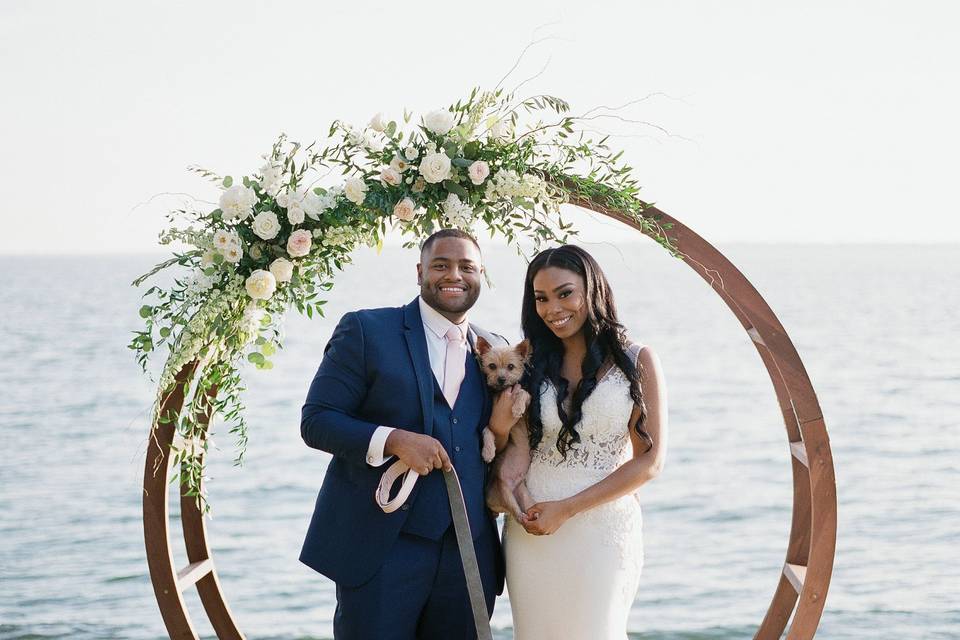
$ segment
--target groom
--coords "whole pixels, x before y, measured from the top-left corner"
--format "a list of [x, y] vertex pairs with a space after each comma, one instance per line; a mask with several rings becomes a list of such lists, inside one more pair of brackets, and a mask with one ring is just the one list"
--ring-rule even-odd
[[[502, 554], [493, 514], [485, 508], [484, 491], [487, 469], [481, 457], [481, 430], [487, 425], [505, 432], [513, 421], [508, 401], [493, 404], [472, 351], [478, 335], [496, 345], [507, 341], [467, 322], [466, 315], [479, 296], [483, 270], [479, 246], [467, 232], [443, 228], [424, 241], [417, 270], [420, 295], [404, 307], [361, 310], [344, 314], [330, 339], [302, 409], [301, 435], [308, 446], [332, 453], [299, 560], [336, 582], [337, 607], [333, 622], [336, 640], [475, 638], [475, 629], [442, 471], [455, 466], [462, 487], [488, 611], [491, 616], [496, 594], [502, 593], [504, 574]], [[373, 498], [387, 461], [395, 456], [421, 475], [408, 501], [397, 511], [385, 513]]]

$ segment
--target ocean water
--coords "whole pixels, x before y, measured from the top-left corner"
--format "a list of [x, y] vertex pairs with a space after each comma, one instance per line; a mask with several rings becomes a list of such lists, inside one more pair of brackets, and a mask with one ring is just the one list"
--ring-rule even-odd
[[[804, 360], [825, 414], [835, 460], [839, 505], [837, 556], [819, 636], [830, 639], [960, 638], [960, 378], [960, 246], [719, 246], [757, 287], [782, 321]], [[0, 444], [0, 638], [149, 639], [166, 637], [147, 573], [141, 526], [141, 483], [152, 388], [125, 347], [132, 330], [139, 329], [140, 292], [128, 284], [164, 256], [106, 256], [98, 257], [0, 257]], [[696, 274], [651, 243], [588, 246], [609, 275], [623, 319], [634, 339], [654, 346], [664, 365], [670, 403], [670, 445], [664, 474], [641, 489], [645, 523], [646, 566], [629, 624], [632, 638], [673, 640], [749, 638], [763, 617], [779, 577], [789, 534], [792, 490], [789, 452], [771, 384], [751, 342], [723, 303]], [[251, 639], [331, 638], [334, 585], [296, 560], [328, 456], [305, 446], [299, 436], [299, 409], [332, 329], [341, 314], [353, 308], [405, 304], [416, 295], [415, 254], [391, 247], [380, 255], [362, 251], [337, 281], [324, 318], [307, 319], [292, 311], [286, 320], [286, 343], [270, 372], [246, 371], [250, 441], [244, 466], [232, 465], [235, 449], [224, 424], [215, 424], [217, 451], [210, 461], [210, 539], [225, 594], [241, 627]], [[484, 290], [471, 319], [516, 339], [523, 263], [509, 248], [490, 245], [484, 254], [495, 288]], [[498, 638], [512, 638], [509, 599], [501, 596], [492, 621]], [[194, 590], [186, 598], [199, 632], [213, 637]], [[186, 562], [176, 525], [172, 537], [179, 567]]]

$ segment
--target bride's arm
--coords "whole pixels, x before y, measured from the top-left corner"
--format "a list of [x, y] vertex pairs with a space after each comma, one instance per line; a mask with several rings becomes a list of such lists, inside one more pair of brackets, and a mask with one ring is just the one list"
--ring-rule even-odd
[[645, 428], [653, 440], [653, 446], [647, 451], [645, 442], [639, 437], [634, 428], [639, 416], [639, 409], [635, 406], [628, 425], [634, 453], [633, 458], [599, 482], [564, 500], [534, 505], [527, 513], [533, 518], [525, 525], [531, 533], [549, 534], [556, 530], [567, 518], [633, 492], [660, 473], [664, 465], [667, 449], [668, 440], [666, 387], [659, 359], [650, 347], [646, 346], [640, 352], [638, 359], [642, 367], [641, 387], [647, 412]]

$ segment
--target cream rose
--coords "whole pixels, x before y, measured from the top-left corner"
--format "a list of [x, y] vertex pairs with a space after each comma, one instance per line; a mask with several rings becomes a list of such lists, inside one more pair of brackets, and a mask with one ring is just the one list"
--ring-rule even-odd
[[409, 198], [404, 198], [395, 205], [393, 212], [398, 219], [404, 221], [411, 221], [415, 216], [415, 210], [416, 206], [413, 200]]
[[274, 276], [277, 282], [287, 282], [291, 280], [293, 274], [294, 264], [285, 258], [278, 258], [270, 264], [269, 270]]
[[267, 300], [272, 296], [276, 289], [277, 282], [275, 276], [269, 271], [258, 269], [253, 272], [245, 281], [245, 287], [246, 291], [251, 298]]
[[443, 135], [449, 132], [454, 127], [454, 114], [447, 110], [438, 110], [428, 113], [424, 118], [424, 126], [432, 132], [439, 135]]
[[419, 155], [419, 151], [412, 145], [408, 145], [404, 151], [404, 155], [408, 161], [412, 161], [416, 159]]
[[256, 215], [253, 222], [252, 227], [255, 234], [262, 239], [266, 240], [270, 240], [276, 237], [280, 230], [280, 225], [276, 214], [272, 211], [264, 211]]
[[451, 163], [450, 159], [445, 153], [439, 152], [433, 152], [427, 154], [420, 163], [419, 168], [420, 173], [426, 182], [431, 183], [438, 183], [450, 177], [451, 169]]
[[292, 257], [302, 257], [308, 254], [312, 245], [312, 234], [307, 230], [301, 229], [293, 232], [290, 236], [287, 243], [287, 252]]
[[352, 177], [345, 182], [344, 189], [344, 193], [347, 198], [359, 206], [363, 204], [368, 187], [365, 181], [359, 177]]
[[383, 168], [380, 175], [380, 179], [385, 185], [396, 186], [400, 184], [402, 179], [400, 173], [392, 167], [388, 166]]
[[490, 172], [489, 165], [485, 161], [479, 160], [468, 166], [468, 174], [471, 181], [474, 185], [480, 185], [489, 176]]

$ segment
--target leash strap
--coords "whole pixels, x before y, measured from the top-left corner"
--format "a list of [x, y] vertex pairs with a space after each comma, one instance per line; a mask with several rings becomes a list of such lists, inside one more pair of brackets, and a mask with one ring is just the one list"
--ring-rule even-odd
[[[458, 476], [454, 468], [443, 473], [460, 557], [463, 568], [478, 640], [492, 640], [492, 636], [479, 568], [474, 546], [464, 498]], [[375, 492], [375, 501], [385, 513], [391, 513], [400, 508], [410, 495], [419, 476], [414, 470], [398, 460], [385, 471]], [[403, 482], [396, 496], [391, 501], [389, 494], [392, 487], [402, 475]]]

